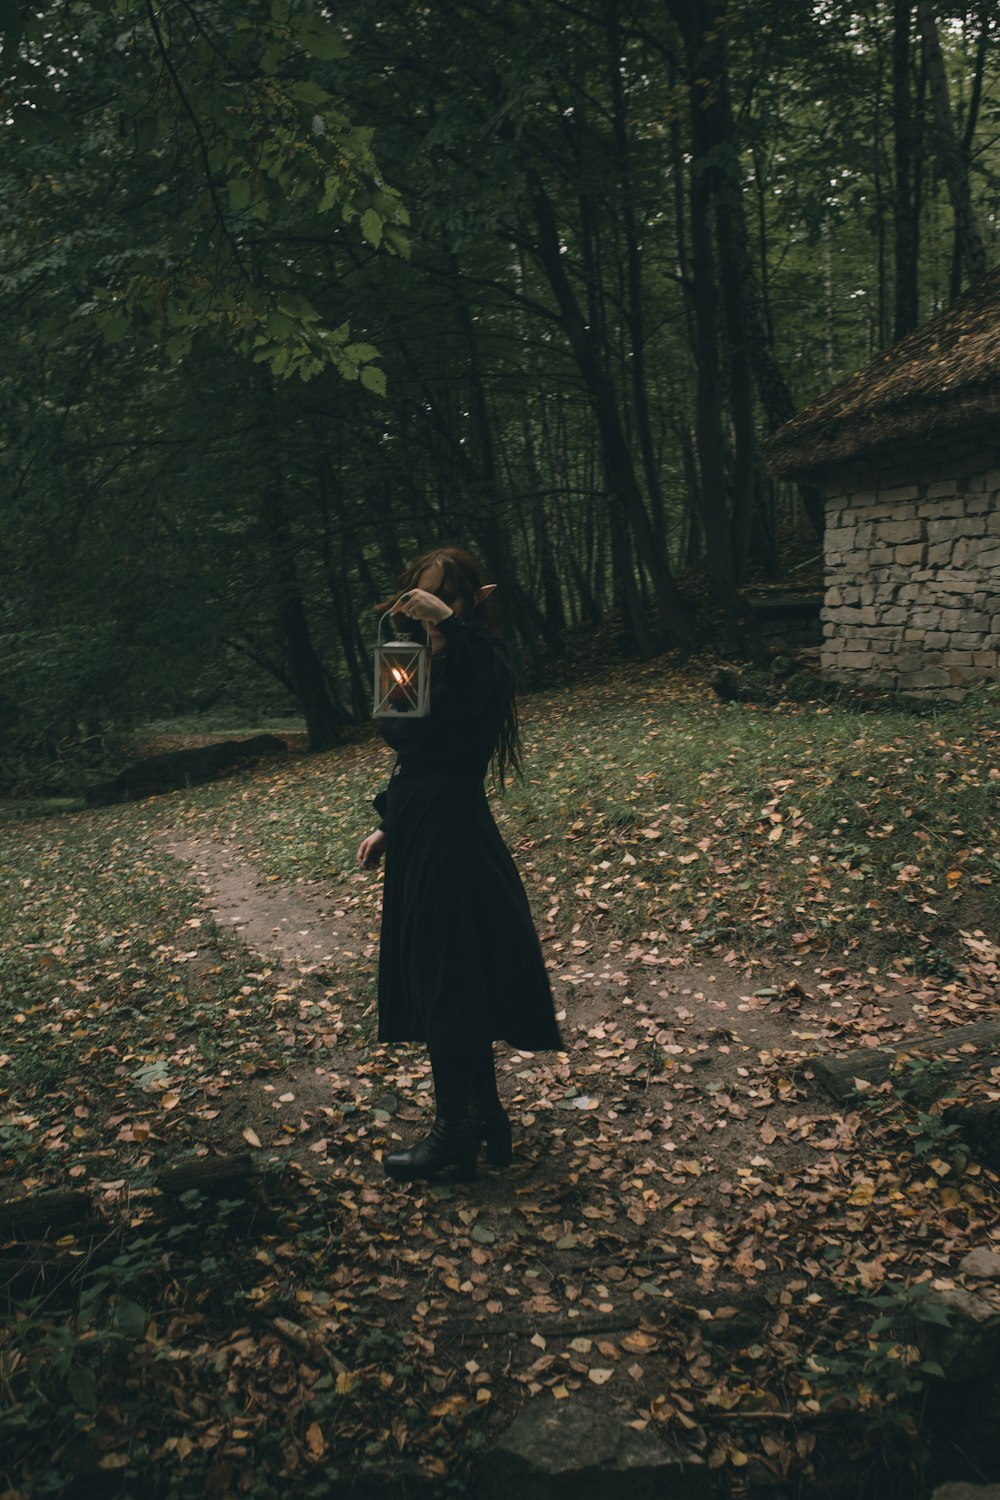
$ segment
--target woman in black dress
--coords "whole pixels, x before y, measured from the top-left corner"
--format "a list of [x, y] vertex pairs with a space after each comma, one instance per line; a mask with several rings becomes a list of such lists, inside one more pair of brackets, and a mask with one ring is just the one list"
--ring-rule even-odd
[[387, 1155], [385, 1169], [399, 1179], [427, 1178], [449, 1166], [462, 1181], [474, 1178], [479, 1144], [485, 1141], [487, 1160], [501, 1166], [512, 1160], [510, 1123], [497, 1094], [492, 1043], [499, 1038], [524, 1051], [561, 1048], [548, 977], [522, 883], [489, 809], [483, 781], [491, 762], [499, 789], [507, 771], [521, 772], [512, 675], [505, 647], [489, 625], [487, 600], [494, 586], [483, 584], [477, 560], [460, 548], [446, 548], [421, 555], [403, 572], [391, 608], [425, 631], [431, 646], [431, 709], [426, 718], [382, 718], [379, 730], [398, 756], [386, 790], [373, 800], [383, 824], [358, 847], [358, 864], [371, 869], [386, 855], [379, 971], [379, 1039], [387, 1042], [422, 1041], [429, 1048], [437, 1117], [428, 1136], [409, 1149]]

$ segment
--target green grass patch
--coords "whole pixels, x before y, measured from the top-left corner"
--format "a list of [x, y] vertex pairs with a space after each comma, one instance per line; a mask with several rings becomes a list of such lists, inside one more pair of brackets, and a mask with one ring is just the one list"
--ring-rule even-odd
[[[524, 704], [526, 780], [496, 802], [497, 817], [519, 860], [530, 893], [560, 927], [594, 923], [625, 940], [664, 932], [671, 941], [752, 951], [767, 946], [796, 952], [858, 947], [924, 962], [947, 949], [962, 928], [996, 930], [1000, 913], [1000, 773], [1000, 737], [989, 702], [928, 713], [787, 701], [770, 706], [719, 703], [706, 687], [654, 662], [594, 685], [528, 698]], [[354, 850], [373, 822], [368, 803], [387, 778], [393, 757], [375, 741], [264, 771], [236, 788], [219, 786], [191, 798], [190, 819], [239, 842], [277, 878], [355, 881]], [[375, 884], [368, 878], [352, 888], [374, 914]]]

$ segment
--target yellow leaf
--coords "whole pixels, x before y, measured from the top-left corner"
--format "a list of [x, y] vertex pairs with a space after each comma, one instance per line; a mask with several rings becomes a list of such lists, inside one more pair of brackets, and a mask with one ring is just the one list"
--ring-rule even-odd
[[565, 1385], [559, 1384], [552, 1388], [553, 1397], [558, 1400], [568, 1399], [570, 1394]]
[[242, 1133], [243, 1139], [252, 1147], [257, 1148], [261, 1148], [261, 1142], [255, 1131], [251, 1127], [246, 1127]]
[[346, 1371], [338, 1374], [336, 1381], [335, 1388], [336, 1394], [341, 1395], [349, 1394], [356, 1380], [353, 1375]]
[[322, 1457], [326, 1451], [326, 1442], [321, 1428], [318, 1423], [313, 1422], [306, 1431], [306, 1442], [311, 1453], [316, 1457]]
[[588, 1377], [591, 1382], [598, 1386], [602, 1386], [608, 1382], [613, 1376], [613, 1370], [604, 1368], [593, 1368], [588, 1371]]
[[742, 1467], [747, 1465], [749, 1461], [748, 1455], [741, 1450], [735, 1449], [730, 1451], [730, 1462], [736, 1467]]
[[180, 1101], [180, 1094], [173, 1091], [168, 1091], [161, 1096], [161, 1107], [165, 1110], [172, 1110]]

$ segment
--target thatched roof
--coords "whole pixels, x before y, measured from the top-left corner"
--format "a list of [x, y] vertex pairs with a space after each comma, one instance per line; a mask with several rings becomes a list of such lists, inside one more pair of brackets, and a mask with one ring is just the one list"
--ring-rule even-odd
[[809, 405], [767, 439], [762, 452], [768, 472], [778, 477], [797, 477], [919, 437], [923, 440], [998, 422], [1000, 415], [1000, 271], [999, 267], [959, 297], [947, 310], [883, 352], [873, 362]]

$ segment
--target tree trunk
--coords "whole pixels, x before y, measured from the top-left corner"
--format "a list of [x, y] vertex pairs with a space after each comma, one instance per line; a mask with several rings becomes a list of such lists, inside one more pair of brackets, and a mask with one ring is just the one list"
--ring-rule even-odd
[[912, 0], [895, 0], [893, 22], [892, 66], [895, 181], [894, 208], [894, 249], [895, 257], [894, 335], [897, 340], [916, 328], [918, 320], [918, 226], [913, 217], [915, 179], [915, 140], [910, 78]]
[[335, 703], [329, 691], [323, 666], [313, 644], [294, 560], [292, 531], [283, 490], [273, 482], [265, 485], [261, 495], [261, 515], [270, 553], [279, 620], [287, 657], [289, 679], [306, 721], [311, 751], [326, 749], [336, 744], [349, 719], [342, 706]]
[[296, 565], [293, 533], [284, 490], [273, 413], [274, 394], [265, 375], [258, 389], [264, 477], [260, 498], [260, 515], [269, 551], [278, 621], [285, 649], [288, 679], [306, 720], [310, 750], [323, 750], [335, 745], [350, 718], [343, 707], [332, 699], [322, 662], [313, 644]]
[[722, 419], [722, 380], [718, 344], [718, 292], [715, 248], [712, 235], [714, 147], [709, 109], [712, 93], [719, 84], [718, 14], [711, 0], [671, 0], [671, 6], [683, 38], [687, 71], [691, 144], [689, 215], [691, 255], [690, 295], [693, 315], [696, 380], [695, 439], [700, 477], [700, 496], [706, 546], [709, 584], [716, 601], [732, 601], [735, 583], [725, 460], [726, 445]]
[[931, 0], [917, 0], [917, 13], [934, 117], [937, 155], [946, 181], [955, 219], [955, 227], [970, 282], [975, 283], [985, 276], [988, 268], [984, 241], [972, 202], [968, 170], [955, 129], [949, 98], [947, 78]]
[[620, 417], [613, 387], [602, 363], [596, 338], [585, 320], [566, 271], [554, 210], [535, 167], [527, 160], [522, 165], [539, 232], [536, 250], [559, 307], [560, 319], [589, 396], [597, 424], [605, 478], [611, 506], [617, 507], [653, 580], [658, 618], [664, 630], [676, 641], [685, 643], [691, 638], [687, 612], [672, 575], [667, 557], [658, 549]]

